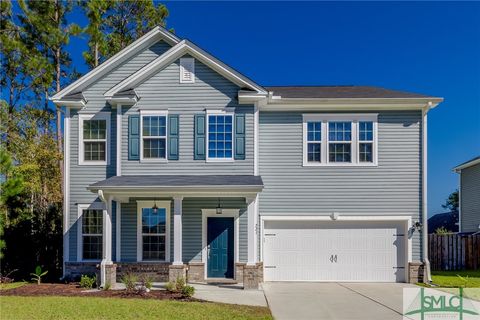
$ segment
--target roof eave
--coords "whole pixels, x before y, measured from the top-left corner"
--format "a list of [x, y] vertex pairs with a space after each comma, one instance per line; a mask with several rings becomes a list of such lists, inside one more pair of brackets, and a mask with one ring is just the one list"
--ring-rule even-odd
[[461, 170], [465, 169], [480, 163], [480, 158], [477, 158], [472, 160], [455, 167], [452, 170], [453, 172], [460, 173]]

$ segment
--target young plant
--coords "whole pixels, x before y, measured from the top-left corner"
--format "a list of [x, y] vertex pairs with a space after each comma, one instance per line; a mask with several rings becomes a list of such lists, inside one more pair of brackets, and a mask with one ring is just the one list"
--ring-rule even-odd
[[153, 278], [147, 274], [143, 274], [141, 277], [141, 283], [142, 287], [143, 287], [149, 290], [152, 288], [153, 284]]
[[126, 273], [126, 274], [122, 276], [121, 280], [124, 285], [125, 285], [127, 293], [128, 292], [132, 292], [136, 290], [136, 283], [138, 279], [138, 278], [135, 274], [131, 273]]
[[80, 287], [87, 289], [92, 289], [94, 284], [96, 283], [96, 276], [89, 277], [88, 275], [82, 275], [80, 281]]
[[46, 275], [48, 272], [48, 270], [42, 272], [42, 270], [41, 266], [37, 266], [34, 273], [29, 274], [33, 276], [31, 280], [36, 281], [39, 286], [41, 283], [42, 277]]
[[182, 289], [181, 292], [182, 296], [188, 298], [189, 298], [193, 296], [195, 292], [195, 288], [194, 287], [189, 285], [185, 285]]
[[176, 290], [176, 285], [175, 283], [170, 281], [171, 282], [166, 283], [165, 288], [168, 292], [175, 292]]
[[111, 289], [111, 284], [112, 283], [109, 282], [105, 283], [105, 284], [103, 288], [103, 290], [107, 291]]
[[182, 292], [182, 291], [185, 286], [185, 279], [182, 277], [177, 277], [175, 285], [176, 287], [176, 292]]

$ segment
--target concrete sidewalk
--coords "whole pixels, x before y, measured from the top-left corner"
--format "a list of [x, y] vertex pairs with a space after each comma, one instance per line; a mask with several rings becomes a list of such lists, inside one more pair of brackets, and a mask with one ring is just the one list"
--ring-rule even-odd
[[215, 302], [243, 305], [258, 306], [267, 307], [267, 302], [265, 298], [263, 290], [244, 290], [242, 285], [225, 285], [203, 284], [191, 284], [195, 289], [194, 297], [200, 299]]

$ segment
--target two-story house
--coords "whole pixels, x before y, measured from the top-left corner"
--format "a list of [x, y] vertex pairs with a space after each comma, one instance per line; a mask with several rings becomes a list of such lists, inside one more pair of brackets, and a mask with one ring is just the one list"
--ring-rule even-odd
[[371, 281], [400, 282], [421, 280], [426, 258], [425, 218], [426, 214], [426, 148], [427, 112], [441, 102], [441, 98], [374, 87], [357, 86], [265, 87], [242, 75], [192, 43], [157, 27], [52, 97], [55, 104], [65, 107], [64, 274], [72, 276], [93, 272], [100, 265], [102, 286], [126, 272], [149, 272], [159, 282], [185, 275], [189, 281], [242, 281], [246, 288], [257, 287], [259, 281]]

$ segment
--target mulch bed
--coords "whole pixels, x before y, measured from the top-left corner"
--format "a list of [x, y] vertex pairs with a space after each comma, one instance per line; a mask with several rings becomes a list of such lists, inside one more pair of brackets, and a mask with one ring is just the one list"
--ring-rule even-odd
[[88, 297], [101, 297], [126, 298], [149, 299], [174, 300], [187, 301], [201, 301], [193, 298], [184, 298], [181, 294], [168, 292], [164, 290], [152, 290], [148, 293], [130, 292], [126, 292], [126, 290], [98, 290], [85, 292], [85, 288], [80, 288], [78, 284], [72, 284], [29, 284], [16, 288], [0, 291], [0, 296], [65, 296]]

